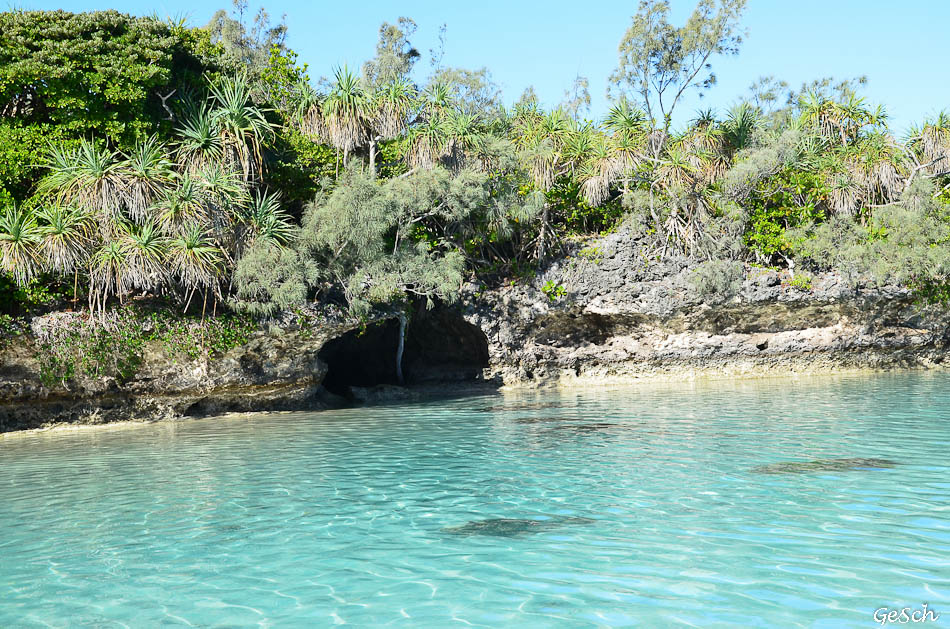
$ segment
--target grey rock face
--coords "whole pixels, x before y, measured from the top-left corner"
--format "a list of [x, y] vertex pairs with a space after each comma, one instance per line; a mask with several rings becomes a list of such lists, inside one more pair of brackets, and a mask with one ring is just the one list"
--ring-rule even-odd
[[0, 350], [0, 432], [41, 426], [56, 422], [85, 423], [103, 423], [122, 420], [147, 420], [245, 411], [286, 410], [326, 407], [330, 398], [320, 387], [328, 368], [318, 355], [327, 340], [344, 332], [350, 328], [330, 327], [320, 331], [278, 330], [257, 334], [247, 343], [216, 358], [185, 359], [169, 356], [158, 343], [145, 346], [141, 364], [129, 381], [120, 383], [111, 377], [93, 378], [80, 376], [65, 385], [46, 386], [41, 377], [42, 369], [32, 340], [13, 343]]
[[[702, 295], [693, 284], [694, 265], [685, 259], [647, 260], [631, 235], [621, 232], [602, 239], [580, 255], [554, 263], [533, 285], [507, 287], [475, 294], [473, 286], [465, 301], [464, 318], [484, 331], [488, 340], [490, 366], [484, 376], [512, 386], [555, 384], [612, 384], [644, 378], [675, 378], [709, 376], [744, 376], [936, 367], [946, 356], [950, 317], [944, 307], [921, 307], [909, 290], [893, 287], [854, 286], [836, 274], [818, 275], [806, 290], [792, 284], [790, 273], [746, 267], [745, 278], [734, 293]], [[546, 285], [562, 286], [566, 295], [553, 301], [542, 289]]]

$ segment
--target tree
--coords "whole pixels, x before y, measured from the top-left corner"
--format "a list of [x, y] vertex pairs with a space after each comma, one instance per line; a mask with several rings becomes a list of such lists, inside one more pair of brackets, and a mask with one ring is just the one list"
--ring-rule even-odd
[[223, 159], [228, 166], [242, 173], [245, 182], [257, 181], [263, 166], [262, 149], [274, 136], [274, 126], [266, 119], [265, 112], [254, 104], [251, 97], [251, 88], [245, 76], [219, 78], [210, 85], [212, 108], [210, 112], [210, 119], [219, 136]]
[[11, 275], [18, 284], [24, 285], [41, 270], [40, 251], [42, 233], [32, 212], [25, 208], [8, 207], [0, 208], [0, 268]]
[[0, 11], [0, 126], [0, 185], [23, 201], [43, 172], [35, 156], [44, 153], [50, 143], [66, 142], [71, 149], [81, 139], [109, 137], [118, 151], [129, 151], [138, 140], [171, 130], [170, 109], [163, 106], [167, 100], [190, 89], [198, 90], [204, 82], [202, 72], [220, 70], [217, 54], [206, 32], [149, 17], [140, 18], [109, 11], [73, 14], [62, 11]]
[[619, 64], [610, 78], [612, 84], [623, 93], [628, 93], [638, 99], [654, 125], [660, 125], [668, 134], [676, 106], [687, 90], [707, 90], [716, 82], [716, 76], [712, 69], [711, 60], [716, 55], [737, 54], [744, 35], [739, 23], [747, 0], [700, 0], [684, 27], [675, 27], [668, 22], [670, 7], [668, 0], [641, 0], [639, 8], [619, 46]]
[[269, 15], [262, 6], [249, 22], [247, 16], [248, 4], [246, 0], [233, 0], [233, 18], [224, 10], [217, 11], [204, 29], [210, 34], [211, 42], [222, 46], [231, 67], [244, 69], [256, 77], [264, 69], [268, 62], [273, 48], [284, 49], [287, 30], [284, 16], [278, 24], [272, 24]]
[[366, 142], [368, 131], [367, 127], [371, 111], [371, 103], [359, 78], [345, 66], [336, 70], [334, 80], [329, 93], [323, 103], [324, 128], [328, 139], [335, 148], [343, 153], [343, 167], [347, 166], [349, 154]]
[[573, 81], [571, 88], [565, 91], [565, 100], [561, 103], [561, 108], [576, 121], [586, 118], [590, 111], [591, 98], [589, 91], [589, 82], [587, 78], [578, 74]]
[[375, 57], [364, 64], [362, 69], [364, 82], [371, 88], [376, 88], [397, 81], [406, 80], [414, 65], [421, 55], [417, 49], [410, 44], [410, 38], [416, 33], [417, 25], [412, 19], [405, 17], [400, 17], [395, 25], [385, 22], [380, 26], [379, 35]]

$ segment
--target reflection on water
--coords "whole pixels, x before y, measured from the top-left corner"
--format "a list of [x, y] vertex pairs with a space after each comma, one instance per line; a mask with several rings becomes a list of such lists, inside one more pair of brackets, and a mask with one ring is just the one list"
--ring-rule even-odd
[[366, 409], [200, 420], [127, 428], [44, 433], [0, 439], [0, 627], [89, 626], [300, 626], [401, 624], [408, 627], [481, 626], [710, 626], [870, 626], [875, 608], [922, 604], [950, 615], [950, 487], [946, 454], [950, 439], [950, 377], [938, 373], [889, 376], [654, 385], [624, 390], [520, 393]]

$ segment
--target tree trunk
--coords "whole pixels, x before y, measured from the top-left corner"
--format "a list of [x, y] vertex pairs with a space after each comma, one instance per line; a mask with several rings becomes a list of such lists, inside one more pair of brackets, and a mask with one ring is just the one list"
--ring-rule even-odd
[[377, 151], [376, 150], [376, 141], [371, 139], [369, 143], [369, 163], [371, 176], [374, 178], [376, 177], [376, 163], [375, 165]]
[[405, 384], [402, 366], [402, 361], [404, 349], [406, 327], [407, 325], [407, 318], [404, 312], [400, 312], [398, 317], [399, 323], [399, 335], [396, 356], [396, 374], [399, 385], [403, 385]]
[[546, 242], [548, 233], [549, 213], [549, 205], [545, 202], [542, 214], [541, 227], [539, 236], [538, 253], [538, 260], [543, 262], [547, 253], [547, 242]]

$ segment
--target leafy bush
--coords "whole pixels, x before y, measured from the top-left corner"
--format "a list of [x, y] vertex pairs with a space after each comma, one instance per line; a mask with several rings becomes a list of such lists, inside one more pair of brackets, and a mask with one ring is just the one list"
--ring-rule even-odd
[[744, 265], [736, 261], [730, 260], [710, 260], [700, 264], [689, 274], [689, 282], [699, 295], [714, 302], [726, 301], [738, 293], [745, 275]]

